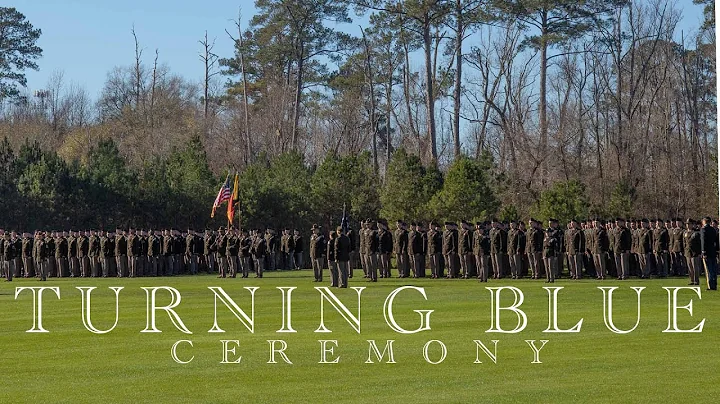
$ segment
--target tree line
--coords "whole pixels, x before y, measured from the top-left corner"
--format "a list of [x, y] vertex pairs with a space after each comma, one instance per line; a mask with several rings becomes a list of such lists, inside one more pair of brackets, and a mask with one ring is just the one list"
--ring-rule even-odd
[[[0, 133], [3, 160], [1, 212], [15, 226], [102, 226], [133, 222], [137, 225], [206, 225], [210, 205], [226, 173], [241, 172], [241, 214], [249, 226], [335, 222], [344, 202], [355, 218], [372, 217], [429, 219], [584, 215], [693, 216], [717, 212], [716, 87], [714, 2], [703, 0], [706, 20], [691, 32], [678, 32], [682, 9], [669, 0], [568, 1], [418, 0], [258, 0], [247, 28], [239, 15], [225, 38], [198, 38], [200, 82], [177, 75], [162, 60], [162, 49], [148, 50], [133, 29], [129, 38], [136, 46], [126, 65], [111, 69], [101, 93], [95, 97], [56, 71], [42, 91], [26, 93], [23, 69], [37, 67], [43, 51], [34, 44], [42, 33], [13, 8], [0, 8], [0, 23], [8, 33], [0, 43]], [[216, 55], [216, 40], [230, 40], [235, 46], [233, 55]]]

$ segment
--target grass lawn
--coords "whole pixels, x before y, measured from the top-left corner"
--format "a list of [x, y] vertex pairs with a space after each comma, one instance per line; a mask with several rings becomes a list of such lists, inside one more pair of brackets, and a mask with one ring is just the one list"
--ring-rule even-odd
[[[703, 333], [663, 334], [668, 322], [668, 297], [662, 286], [686, 286], [687, 279], [612, 281], [558, 281], [553, 286], [564, 286], [559, 299], [559, 325], [567, 329], [584, 317], [580, 334], [543, 334], [548, 322], [548, 300], [543, 281], [503, 280], [483, 284], [470, 280], [392, 279], [367, 284], [362, 278], [351, 279], [350, 286], [367, 286], [362, 295], [361, 334], [357, 333], [329, 304], [325, 302], [325, 324], [333, 333], [315, 333], [320, 321], [320, 295], [313, 284], [311, 271], [267, 273], [264, 279], [218, 279], [213, 276], [125, 279], [52, 279], [47, 282], [20, 279], [0, 284], [0, 371], [4, 378], [0, 390], [0, 402], [263, 402], [274, 403], [361, 402], [438, 403], [505, 402], [717, 402], [720, 382], [720, 294], [703, 291], [701, 300], [691, 291], [680, 292], [681, 306], [693, 298], [693, 316], [680, 309], [679, 327], [692, 328], [704, 317], [706, 321]], [[490, 286], [517, 285], [525, 294], [522, 308], [528, 316], [527, 328], [519, 334], [485, 333], [490, 327]], [[159, 310], [157, 324], [163, 333], [140, 333], [146, 326], [146, 298], [143, 286], [172, 286], [182, 293], [182, 303], [175, 309], [193, 335], [178, 332], [165, 313]], [[214, 298], [207, 286], [221, 286], [250, 316], [250, 294], [242, 287], [259, 286], [255, 296], [255, 334], [251, 334], [223, 304], [218, 307], [218, 323], [225, 333], [207, 333], [213, 324]], [[384, 322], [383, 301], [397, 287], [410, 284], [426, 288], [427, 302], [415, 291], [403, 291], [395, 301], [395, 319], [408, 330], [419, 326], [419, 316], [413, 309], [432, 309], [431, 330], [409, 335], [397, 334]], [[630, 328], [635, 322], [636, 296], [629, 286], [643, 286], [640, 325], [628, 335], [615, 335], [604, 326], [602, 293], [596, 286], [620, 286], [615, 293], [615, 322], [619, 328]], [[86, 330], [82, 324], [81, 295], [75, 286], [98, 286], [93, 293], [92, 322], [98, 329], [110, 328], [114, 319], [114, 295], [108, 286], [121, 286], [118, 326], [109, 334], [97, 335]], [[45, 295], [43, 325], [50, 333], [25, 333], [32, 325], [32, 295], [26, 290], [15, 300], [15, 286], [60, 286], [61, 300], [50, 291]], [[298, 286], [292, 296], [292, 326], [298, 333], [276, 333], [282, 322], [282, 298], [277, 286]], [[381, 350], [388, 339], [394, 340], [395, 364], [382, 363], [366, 364], [369, 348], [367, 340], [375, 340]], [[424, 361], [423, 346], [430, 340], [442, 340], [448, 352], [444, 361], [436, 366]], [[277, 356], [278, 364], [269, 364], [269, 340], [286, 340], [286, 352], [293, 365], [286, 364]], [[322, 339], [339, 342], [329, 359], [339, 358], [338, 364], [318, 364]], [[491, 340], [497, 340], [497, 365], [481, 352], [481, 364], [476, 364], [476, 338], [492, 349]], [[232, 360], [242, 357], [238, 364], [222, 364], [222, 340], [240, 340]], [[534, 355], [525, 340], [550, 340], [540, 354], [541, 364], [531, 364]], [[357, 296], [353, 289], [332, 290], [355, 313]], [[176, 340], [191, 340], [194, 346], [179, 345], [178, 357], [192, 362], [181, 366], [171, 358], [171, 348]], [[502, 327], [511, 329], [516, 323], [514, 314], [503, 311]], [[428, 350], [432, 361], [441, 357], [437, 342]], [[169, 295], [158, 292], [158, 305], [169, 304]], [[506, 294], [502, 304], [512, 304], [512, 295]]]

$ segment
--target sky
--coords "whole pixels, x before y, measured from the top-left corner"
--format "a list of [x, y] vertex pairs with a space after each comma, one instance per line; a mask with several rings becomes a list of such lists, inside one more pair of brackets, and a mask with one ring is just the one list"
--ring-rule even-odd
[[[234, 46], [224, 30], [236, 31], [232, 20], [237, 19], [238, 11], [242, 11], [242, 24], [245, 28], [254, 12], [254, 0], [143, 0], [17, 0], [12, 4], [35, 26], [43, 31], [38, 43], [43, 50], [43, 56], [38, 62], [40, 71], [27, 71], [28, 89], [31, 93], [36, 90], [43, 89], [54, 72], [63, 72], [66, 85], [76, 84], [85, 88], [91, 97], [96, 98], [101, 91], [107, 75], [114, 67], [134, 64], [134, 44], [131, 32], [134, 25], [141, 47], [145, 50], [143, 56], [146, 63], [152, 64], [156, 48], [159, 52], [159, 61], [168, 65], [172, 71], [194, 81], [201, 81], [203, 74], [203, 67], [198, 55], [202, 48], [199, 42], [207, 29], [209, 40], [216, 39], [214, 52], [222, 57], [232, 56]], [[677, 29], [687, 32], [696, 31], [702, 19], [702, 8], [692, 4], [692, 0], [678, 0], [677, 4], [683, 11], [683, 19]], [[357, 30], [358, 19], [351, 10], [355, 23], [344, 29]]]

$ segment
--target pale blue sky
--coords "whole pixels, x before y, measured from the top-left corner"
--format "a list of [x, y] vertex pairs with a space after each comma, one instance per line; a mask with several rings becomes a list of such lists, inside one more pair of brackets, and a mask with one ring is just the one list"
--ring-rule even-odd
[[[198, 55], [201, 47], [198, 41], [207, 29], [209, 38], [216, 38], [215, 53], [225, 57], [232, 55], [232, 43], [223, 30], [234, 30], [232, 19], [237, 18], [238, 8], [242, 9], [244, 27], [254, 12], [253, 0], [144, 0], [15, 0], [12, 5], [25, 15], [32, 24], [43, 32], [38, 44], [44, 49], [43, 57], [39, 61], [40, 71], [27, 71], [29, 91], [43, 88], [54, 71], [63, 71], [66, 82], [81, 84], [95, 99], [101, 90], [107, 74], [114, 66], [133, 64], [134, 46], [131, 31], [133, 24], [144, 52], [146, 62], [151, 64], [155, 48], [159, 48], [160, 62], [168, 64], [172, 71], [194, 81], [201, 81], [203, 70]], [[683, 10], [684, 16], [678, 30], [695, 31], [700, 24], [703, 9], [692, 4], [692, 0], [678, 0], [678, 7]], [[353, 22], [351, 30], [356, 31], [358, 21]]]

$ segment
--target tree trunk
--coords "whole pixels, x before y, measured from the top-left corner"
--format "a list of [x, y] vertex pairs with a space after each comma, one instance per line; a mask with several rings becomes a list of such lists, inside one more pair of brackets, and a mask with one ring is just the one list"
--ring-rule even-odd
[[461, 154], [460, 139], [460, 119], [461, 97], [461, 92], [462, 64], [463, 60], [462, 55], [462, 45], [464, 33], [462, 10], [462, 5], [461, 0], [456, 0], [456, 41], [455, 45], [456, 61], [456, 66], [455, 85], [453, 97], [454, 98], [453, 121], [454, 149], [454, 155], [455, 159], [459, 158]]
[[300, 56], [298, 58], [297, 79], [295, 93], [295, 101], [293, 111], [293, 125], [291, 141], [291, 150], [297, 150], [297, 143], [299, 120], [299, 116], [303, 82], [304, 54], [301, 44]]
[[423, 36], [425, 60], [426, 99], [428, 135], [431, 147], [431, 164], [437, 165], [437, 145], [435, 121], [435, 99], [433, 78], [432, 53], [432, 42], [430, 32], [430, 19], [428, 14], [426, 14], [423, 26]]
[[370, 129], [372, 141], [372, 145], [373, 165], [374, 171], [377, 175], [379, 169], [377, 147], [377, 135], [376, 112], [374, 84], [374, 80], [368, 43], [364, 31], [361, 26], [361, 29], [365, 51], [366, 74], [369, 87], [370, 109]]
[[547, 105], [546, 107], [547, 87], [546, 81], [547, 75], [547, 11], [543, 11], [542, 22], [540, 53], [540, 82], [539, 105], [540, 147], [540, 159], [543, 163], [541, 171], [541, 183], [545, 183], [548, 176], [547, 153], [548, 134], [547, 119]]

